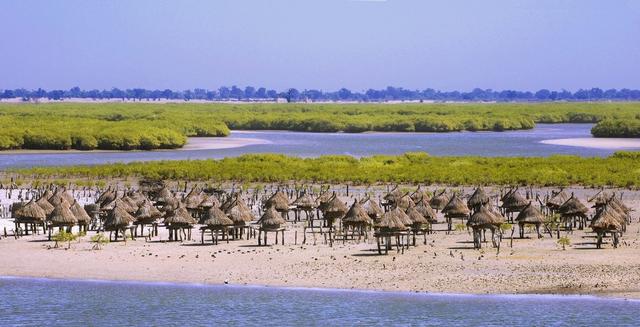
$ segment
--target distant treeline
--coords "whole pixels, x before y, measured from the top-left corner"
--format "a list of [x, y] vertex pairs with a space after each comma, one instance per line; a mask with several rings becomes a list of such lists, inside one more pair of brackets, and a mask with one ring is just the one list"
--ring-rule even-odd
[[59, 100], [73, 98], [93, 99], [152, 100], [166, 99], [171, 100], [198, 100], [221, 101], [227, 100], [256, 101], [274, 101], [278, 99], [285, 99], [290, 102], [309, 101], [348, 101], [367, 102], [400, 101], [494, 101], [502, 102], [523, 101], [629, 101], [640, 100], [640, 90], [624, 89], [611, 89], [603, 90], [599, 88], [583, 89], [573, 92], [565, 90], [558, 91], [543, 89], [533, 92], [528, 91], [483, 89], [477, 88], [467, 92], [459, 91], [441, 91], [429, 88], [422, 90], [412, 90], [399, 87], [389, 87], [377, 90], [371, 89], [364, 91], [354, 91], [344, 88], [336, 91], [310, 90], [299, 90], [295, 88], [278, 91], [261, 87], [248, 86], [243, 88], [232, 86], [223, 87], [213, 90], [200, 88], [185, 90], [154, 90], [141, 88], [125, 89], [114, 88], [110, 90], [83, 90], [77, 87], [66, 90], [44, 90], [10, 89], [0, 90], [0, 99], [21, 98], [25, 101], [32, 99], [46, 98], [52, 100]]
[[343, 132], [356, 133], [369, 131], [390, 132], [434, 132], [473, 131], [497, 131], [531, 129], [538, 123], [599, 123], [594, 129], [594, 136], [630, 137], [639, 135], [640, 102], [587, 103], [583, 102], [559, 103], [489, 103], [424, 104], [414, 103], [382, 104], [368, 103], [364, 104], [342, 103], [320, 104], [294, 103], [245, 103], [241, 104], [209, 103], [88, 103], [57, 102], [53, 103], [0, 103], [0, 150], [13, 149], [145, 150], [183, 147], [188, 136], [227, 136], [231, 129], [242, 130], [281, 130], [315, 132]]
[[65, 179], [86, 178], [97, 181], [107, 178], [125, 178], [132, 177], [156, 179], [222, 182], [227, 181], [244, 182], [348, 183], [362, 184], [387, 183], [411, 183], [453, 185], [506, 185], [561, 186], [578, 185], [590, 187], [608, 186], [634, 188], [640, 187], [640, 171], [638, 167], [639, 152], [619, 152], [607, 158], [567, 156], [535, 157], [432, 157], [425, 153], [411, 153], [395, 156], [377, 156], [358, 158], [347, 156], [324, 156], [316, 158], [302, 158], [271, 154], [247, 155], [219, 160], [195, 160], [123, 163], [91, 166], [61, 167], [47, 167], [13, 170], [12, 172], [26, 178], [40, 179], [44, 178]]

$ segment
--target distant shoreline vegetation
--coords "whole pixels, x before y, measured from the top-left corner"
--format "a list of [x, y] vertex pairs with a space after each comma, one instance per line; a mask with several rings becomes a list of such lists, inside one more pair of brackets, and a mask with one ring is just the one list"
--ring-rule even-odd
[[272, 154], [255, 154], [217, 160], [191, 160], [121, 163], [90, 166], [60, 167], [45, 167], [9, 170], [5, 173], [20, 179], [38, 180], [43, 179], [70, 180], [86, 178], [90, 181], [100, 181], [106, 178], [137, 178], [188, 181], [282, 183], [294, 182], [305, 183], [350, 183], [357, 184], [396, 183], [437, 184], [457, 186], [485, 185], [562, 186], [578, 185], [588, 187], [615, 187], [640, 188], [639, 152], [617, 152], [607, 158], [567, 156], [535, 157], [530, 158], [522, 157], [432, 157], [425, 153], [408, 153], [396, 156], [376, 156], [357, 158], [346, 156], [325, 156], [314, 158], [303, 158]]
[[637, 137], [640, 130], [640, 102], [595, 103], [591, 102], [549, 103], [499, 103], [429, 104], [409, 103], [387, 104], [354, 104], [258, 103], [236, 104], [208, 103], [61, 103], [0, 103], [0, 150], [16, 149], [83, 150], [144, 150], [181, 148], [186, 142], [187, 137], [228, 136], [231, 130], [280, 130], [314, 132], [342, 132], [357, 133], [369, 131], [392, 132], [506, 131], [534, 128], [536, 123], [599, 123], [592, 129], [596, 137]]

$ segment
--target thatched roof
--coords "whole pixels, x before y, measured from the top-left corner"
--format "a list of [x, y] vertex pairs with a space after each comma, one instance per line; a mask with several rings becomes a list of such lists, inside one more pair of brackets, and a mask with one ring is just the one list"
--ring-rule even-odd
[[139, 206], [137, 202], [132, 198], [128, 196], [125, 196], [121, 198], [121, 201], [125, 202], [130, 209], [131, 207], [131, 211], [128, 212], [131, 213], [135, 213], [135, 212]]
[[187, 209], [194, 210], [199, 208], [203, 200], [203, 198], [199, 189], [197, 188], [193, 188], [187, 195], [184, 199], [185, 206]]
[[25, 221], [42, 222], [46, 220], [47, 214], [44, 209], [34, 201], [32, 200], [25, 204], [16, 211], [16, 221]]
[[344, 215], [348, 210], [348, 209], [344, 202], [343, 202], [339, 199], [337, 195], [334, 194], [334, 195], [326, 204], [323, 209], [322, 209], [325, 214], [330, 213], [335, 213]]
[[600, 190], [593, 196], [587, 199], [587, 202], [592, 202], [597, 206], [606, 204], [614, 195], [614, 194], [604, 190]]
[[354, 201], [354, 202], [346, 214], [342, 221], [344, 225], [351, 226], [358, 226], [369, 225], [372, 223], [372, 219], [371, 219], [366, 211], [358, 201]]
[[217, 197], [215, 195], [211, 195], [209, 196], [204, 198], [202, 202], [198, 205], [203, 208], [220, 207], [220, 203], [221, 204]]
[[177, 209], [180, 205], [181, 204], [179, 199], [173, 196], [169, 196], [171, 197], [165, 197], [163, 200], [163, 205], [161, 209], [163, 211], [166, 213], [171, 212]]
[[546, 206], [554, 210], [556, 210], [569, 199], [570, 196], [563, 190], [559, 190], [561, 191], [552, 191], [552, 195], [551, 196], [547, 201]]
[[287, 196], [280, 190], [279, 190], [273, 194], [270, 198], [265, 201], [264, 206], [267, 207], [273, 207], [278, 211], [285, 211], [289, 210], [289, 200]]
[[278, 212], [272, 207], [268, 207], [265, 211], [261, 217], [258, 221], [263, 229], [279, 229], [283, 225], [287, 223]]
[[316, 200], [317, 205], [318, 203], [318, 207], [321, 211], [323, 206], [323, 205], [330, 201], [335, 193], [332, 193], [328, 191], [324, 191]]
[[395, 205], [403, 210], [406, 210], [411, 207], [415, 206], [415, 204], [409, 194], [405, 194], [405, 195], [399, 198], [395, 203]]
[[118, 204], [109, 212], [104, 221], [104, 226], [106, 230], [115, 230], [123, 228], [128, 226], [135, 221], [135, 218], [128, 213], [121, 205], [122, 204]]
[[588, 212], [588, 208], [576, 197], [572, 194], [570, 198], [563, 204], [559, 207], [558, 211], [564, 216], [585, 216]]
[[423, 200], [417, 202], [416, 206], [413, 208], [416, 210], [431, 223], [437, 223], [437, 216], [433, 209], [429, 204], [429, 203]]
[[73, 203], [70, 207], [70, 209], [72, 213], [75, 217], [78, 223], [83, 224], [88, 224], [91, 220], [91, 218], [85, 210], [83, 206], [81, 206], [75, 199]]
[[613, 210], [607, 206], [605, 206], [597, 212], [593, 219], [591, 223], [591, 228], [595, 231], [618, 231], [622, 230], [622, 225], [620, 222], [619, 215]]
[[221, 210], [216, 207], [211, 207], [207, 212], [206, 216], [202, 219], [201, 224], [206, 225], [210, 227], [216, 227], [229, 226], [234, 225], [234, 221], [233, 221]]
[[530, 203], [517, 189], [513, 189], [506, 194], [502, 199], [502, 207], [510, 211], [520, 211]]
[[297, 207], [297, 208], [305, 210], [309, 210], [313, 209], [317, 207], [316, 203], [311, 196], [310, 196], [306, 193], [304, 193], [293, 202], [292, 205]]
[[171, 212], [165, 217], [164, 222], [167, 225], [188, 225], [188, 226], [192, 225], [197, 224], [196, 219], [191, 216], [191, 215], [184, 206], [180, 205], [178, 208]]
[[49, 202], [45, 196], [43, 196], [37, 200], [36, 201], [36, 202], [45, 212], [48, 215], [52, 213], [54, 209], [54, 206]]
[[240, 199], [236, 199], [231, 203], [231, 207], [225, 211], [229, 218], [233, 221], [235, 225], [243, 225], [254, 220], [254, 218], [250, 208]]
[[101, 206], [105, 204], [113, 201], [116, 197], [116, 193], [111, 190], [112, 189], [107, 189], [106, 191], [101, 194], [100, 195], [96, 201], [96, 205], [97, 204]]
[[472, 214], [467, 223], [467, 226], [474, 228], [484, 228], [489, 227], [494, 225], [494, 214], [484, 205], [482, 205]]
[[135, 207], [139, 207], [144, 204], [143, 203], [148, 201], [147, 197], [142, 193], [140, 192], [134, 192], [129, 195], [129, 196], [133, 201], [133, 202], [135, 205]]
[[138, 209], [135, 214], [136, 220], [141, 223], [154, 223], [157, 219], [161, 218], [163, 214], [148, 201], [144, 201]]
[[489, 203], [490, 199], [490, 196], [486, 193], [484, 189], [480, 187], [478, 187], [467, 201], [467, 207], [470, 209], [475, 208], [475, 207]]
[[540, 224], [544, 222], [544, 216], [537, 207], [530, 202], [522, 211], [520, 211], [516, 219], [517, 222], [521, 223], [536, 224]]
[[417, 225], [422, 225], [429, 224], [429, 222], [415, 207], [411, 207], [406, 210], [407, 217], [408, 216], [412, 222], [412, 225], [416, 226]]
[[168, 202], [166, 201], [169, 199], [173, 199], [174, 197], [170, 190], [165, 186], [157, 193], [154, 200], [157, 202], [162, 203]]
[[450, 200], [450, 197], [447, 195], [445, 189], [438, 194], [433, 197], [429, 202], [430, 205], [433, 209], [438, 210], [443, 210]]
[[71, 226], [75, 225], [77, 221], [75, 217], [69, 208], [69, 204], [63, 199], [61, 199], [60, 203], [56, 204], [52, 213], [48, 216], [48, 220], [51, 224], [51, 225], [56, 227], [61, 226]]
[[384, 214], [384, 212], [380, 206], [374, 201], [368, 197], [359, 202], [361, 203], [364, 210], [366, 211], [370, 218], [375, 219], [379, 218], [380, 217]]
[[399, 212], [403, 212], [400, 209], [396, 208], [393, 210], [391, 210], [383, 214], [380, 220], [376, 222], [375, 226], [382, 231], [402, 231], [407, 229], [407, 225], [405, 225], [403, 221], [399, 215]]
[[431, 199], [430, 195], [428, 191], [421, 188], [423, 187], [419, 186], [418, 187], [411, 195], [412, 200], [416, 203], [421, 200], [427, 201], [427, 202]]
[[464, 217], [468, 216], [470, 212], [468, 208], [462, 199], [456, 194], [455, 194], [441, 211], [448, 217]]
[[72, 194], [64, 188], [63, 187], [59, 187], [56, 191], [53, 196], [56, 197], [60, 197], [64, 199], [69, 203], [73, 203], [74, 199], [75, 200]]

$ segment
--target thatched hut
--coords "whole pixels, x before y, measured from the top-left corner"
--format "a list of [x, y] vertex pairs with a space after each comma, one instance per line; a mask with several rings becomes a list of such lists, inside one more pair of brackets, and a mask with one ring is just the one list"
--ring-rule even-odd
[[137, 226], [140, 226], [140, 235], [144, 237], [144, 225], [151, 225], [151, 232], [149, 236], [158, 236], [158, 220], [164, 216], [162, 212], [152, 205], [150, 201], [145, 200], [139, 207], [134, 216], [136, 220], [134, 223], [136, 227], [134, 232], [137, 237]]
[[429, 203], [432, 208], [437, 211], [442, 211], [445, 207], [450, 201], [451, 198], [449, 196], [446, 192], [446, 190], [442, 190], [441, 192], [432, 197]]
[[79, 204], [75, 199], [70, 207], [70, 209], [72, 213], [75, 217], [77, 221], [77, 225], [79, 226], [79, 230], [82, 231], [87, 232], [88, 228], [89, 225], [91, 221], [91, 217], [89, 215], [85, 210], [83, 206]]
[[593, 231], [597, 233], [597, 249], [601, 248], [603, 236], [607, 233], [611, 233], [613, 240], [614, 248], [617, 248], [619, 241], [619, 237], [622, 231], [622, 225], [620, 224], [619, 213], [612, 209], [605, 204], [596, 214], [593, 219], [591, 223], [591, 227]]
[[408, 228], [403, 221], [399, 214], [402, 212], [400, 209], [396, 208], [383, 214], [379, 221], [374, 224], [376, 231], [373, 235], [376, 237], [378, 253], [382, 255], [381, 244], [385, 244], [384, 245], [386, 255], [391, 247], [391, 238], [394, 237], [399, 252], [402, 247], [402, 252], [404, 249], [405, 243], [400, 239], [407, 235]]
[[561, 191], [552, 191], [552, 193], [546, 201], [545, 205], [553, 212], [555, 212], [568, 200], [570, 196], [563, 190], [559, 190]]
[[540, 231], [540, 227], [544, 222], [545, 218], [541, 211], [537, 208], [530, 202], [517, 216], [516, 220], [519, 226], [520, 238], [524, 238], [524, 230], [526, 225], [534, 225], [535, 227], [538, 238], [542, 238]]
[[530, 201], [525, 198], [519, 191], [516, 187], [515, 189], [511, 190], [505, 194], [502, 198], [502, 208], [506, 213], [511, 214], [516, 212], [520, 212], [522, 210], [528, 205]]
[[490, 197], [482, 187], [478, 187], [467, 201], [467, 207], [472, 210], [474, 210], [478, 208], [483, 205], [488, 204], [491, 198]]
[[398, 185], [396, 185], [393, 189], [383, 196], [383, 198], [384, 202], [382, 204], [385, 208], [385, 210], [396, 205], [398, 200], [403, 196], [403, 194], [400, 190]]
[[406, 211], [409, 208], [415, 206], [415, 202], [412, 199], [408, 193], [396, 200], [395, 205], [401, 209]]
[[410, 226], [413, 237], [413, 246], [417, 245], [416, 244], [416, 235], [423, 235], [424, 239], [424, 244], [426, 244], [426, 235], [430, 230], [430, 223], [428, 219], [422, 215], [415, 207], [411, 207], [406, 210], [407, 217], [408, 216], [412, 223]]
[[183, 201], [188, 212], [195, 218], [199, 218], [201, 215], [201, 209], [200, 204], [202, 203], [203, 199], [201, 192], [198, 188], [193, 188], [185, 197]]
[[36, 204], [38, 204], [45, 212], [48, 215], [52, 213], [54, 209], [54, 207], [47, 199], [47, 197], [43, 196], [36, 200]]
[[211, 207], [207, 212], [205, 216], [201, 219], [200, 223], [204, 225], [201, 229], [201, 243], [204, 244], [204, 237], [206, 230], [210, 231], [213, 244], [218, 244], [218, 232], [221, 232], [223, 239], [229, 242], [228, 232], [227, 231], [229, 227], [234, 225], [234, 221], [233, 221], [221, 210], [216, 207]]
[[495, 247], [497, 247], [499, 242], [496, 238], [496, 230], [499, 230], [499, 225], [504, 221], [504, 217], [499, 216], [494, 212], [489, 209], [487, 205], [482, 205], [475, 210], [475, 211], [468, 220], [467, 225], [468, 227], [472, 228], [473, 234], [474, 248], [478, 249], [481, 248], [483, 234], [486, 229], [490, 230], [492, 234], [492, 242]]
[[430, 201], [431, 197], [430, 198], [430, 193], [426, 190], [422, 189], [422, 186], [418, 186], [418, 187], [411, 195], [411, 199], [416, 203], [419, 201]]
[[414, 207], [421, 215], [427, 219], [430, 225], [432, 224], [436, 224], [438, 222], [437, 219], [437, 215], [429, 203], [428, 200], [423, 198], [424, 199], [421, 199], [416, 202], [416, 206]]
[[286, 194], [282, 190], [278, 190], [269, 198], [264, 202], [264, 208], [272, 207], [273, 208], [282, 215], [288, 219], [288, 213], [290, 209], [289, 204], [289, 200]]
[[384, 213], [383, 209], [374, 201], [368, 196], [367, 197], [361, 200], [360, 203], [371, 219], [374, 221], [378, 220]]
[[178, 208], [171, 212], [165, 217], [164, 222], [165, 226], [169, 232], [169, 241], [183, 241], [185, 237], [187, 240], [191, 240], [191, 231], [194, 225], [197, 224], [197, 219], [196, 221], [182, 204], [177, 207]]
[[[44, 226], [47, 215], [46, 211], [32, 199], [32, 200], [27, 203], [20, 206], [16, 211], [14, 216], [15, 218], [14, 222], [16, 226], [16, 231], [19, 230], [19, 225], [24, 224], [23, 232], [28, 235], [30, 230], [37, 232], [37, 226], [42, 226], [44, 230]], [[13, 205], [16, 207], [16, 204]]]
[[367, 229], [371, 226], [373, 222], [366, 211], [358, 201], [356, 200], [349, 209], [342, 220], [342, 223], [344, 227], [344, 239], [346, 240], [348, 232], [351, 231], [352, 236], [354, 239], [357, 232], [359, 238], [364, 235], [365, 240], [367, 237]]
[[110, 210], [105, 218], [104, 223], [104, 230], [110, 232], [109, 239], [110, 241], [115, 231], [115, 236], [114, 241], [118, 240], [119, 233], [122, 232], [123, 239], [126, 241], [126, 230], [129, 229], [131, 233], [132, 238], [136, 236], [133, 235], [133, 230], [134, 226], [133, 223], [136, 219], [128, 213], [123, 206], [122, 202], [116, 204], [114, 208]]
[[330, 201], [328, 201], [322, 209], [323, 213], [323, 218], [325, 221], [325, 225], [329, 228], [329, 232], [331, 233], [335, 221], [344, 217], [348, 210], [344, 202], [341, 201], [335, 193]]
[[276, 210], [274, 207], [268, 207], [258, 221], [260, 225], [258, 236], [258, 245], [262, 245], [262, 234], [264, 234], [264, 245], [267, 245], [267, 234], [270, 232], [274, 232], [276, 235], [276, 240], [275, 244], [279, 243], [278, 242], [278, 233], [281, 232], [282, 234], [282, 244], [284, 244], [284, 234], [286, 221], [282, 217]]
[[67, 229], [68, 232], [70, 232], [72, 227], [78, 222], [75, 217], [69, 208], [70, 206], [66, 200], [62, 199], [55, 205], [52, 213], [47, 218], [49, 234], [49, 238], [50, 240], [53, 228], [58, 227], [61, 231], [63, 227]]
[[233, 233], [234, 239], [242, 238], [246, 231], [249, 238], [251, 235], [251, 231], [249, 224], [255, 219], [250, 209], [241, 199], [237, 198], [232, 201], [230, 205], [225, 211], [227, 215], [233, 222]]
[[586, 221], [588, 212], [588, 208], [572, 193], [570, 198], [563, 204], [558, 208], [558, 212], [560, 213], [562, 221], [567, 229], [572, 230], [573, 227], [578, 227], [578, 229], [582, 229], [586, 225]]
[[101, 193], [95, 203], [102, 207], [105, 204], [111, 202], [116, 199], [117, 195], [116, 192], [112, 191], [109, 187], [105, 192]]
[[202, 202], [198, 205], [205, 211], [213, 207], [220, 207], [221, 204], [219, 200], [216, 196], [217, 195], [209, 195], [211, 196], [204, 197]]
[[300, 212], [304, 212], [307, 219], [313, 219], [313, 215], [312, 213], [315, 208], [317, 208], [317, 205], [313, 198], [305, 192], [301, 195], [291, 204], [295, 209], [295, 221], [301, 221]]
[[448, 230], [451, 231], [452, 229], [452, 219], [461, 219], [464, 224], [464, 219], [469, 217], [470, 211], [469, 209], [462, 199], [455, 193], [449, 201], [444, 207], [442, 211], [447, 221], [448, 226]]

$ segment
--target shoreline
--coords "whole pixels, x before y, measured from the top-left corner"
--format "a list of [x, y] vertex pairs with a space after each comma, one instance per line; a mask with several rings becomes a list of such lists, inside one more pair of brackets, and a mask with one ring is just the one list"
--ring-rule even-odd
[[80, 154], [84, 153], [88, 154], [95, 153], [125, 153], [148, 152], [160, 152], [183, 151], [216, 150], [222, 149], [237, 148], [253, 145], [272, 144], [267, 140], [256, 138], [239, 138], [217, 137], [189, 137], [186, 144], [182, 148], [168, 149], [140, 150], [79, 150], [75, 149], [63, 150], [49, 150], [45, 149], [41, 150], [35, 149], [4, 150], [0, 151], [0, 155], [29, 154]]
[[539, 141], [541, 144], [554, 145], [600, 149], [613, 150], [636, 149], [640, 149], [640, 139], [630, 138], [568, 138], [564, 139], [552, 139]]
[[218, 288], [222, 287], [235, 288], [264, 289], [294, 291], [329, 292], [348, 292], [382, 294], [405, 296], [448, 297], [471, 297], [510, 298], [531, 298], [572, 299], [602, 301], [625, 301], [640, 302], [640, 296], [636, 297], [626, 297], [608, 296], [596, 293], [481, 293], [420, 292], [409, 290], [397, 290], [348, 288], [318, 287], [298, 286], [289, 286], [274, 284], [242, 284], [206, 283], [171, 281], [138, 280], [122, 279], [102, 279], [80, 278], [52, 277], [26, 276], [0, 275], [0, 281], [5, 280], [19, 280], [53, 282], [71, 282], [105, 284], [156, 286], [178, 287], [183, 288], [191, 287], [198, 288]]

